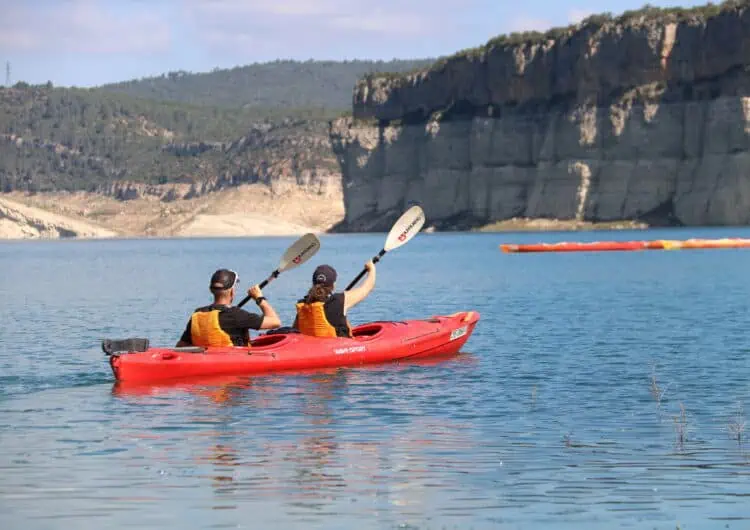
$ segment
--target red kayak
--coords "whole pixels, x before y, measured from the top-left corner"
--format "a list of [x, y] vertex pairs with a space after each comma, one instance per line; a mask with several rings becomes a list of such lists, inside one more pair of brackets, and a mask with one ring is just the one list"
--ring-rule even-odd
[[526, 244], [501, 244], [500, 248], [504, 253], [556, 252], [606, 251], [672, 250], [691, 249], [750, 248], [750, 239], [736, 238], [726, 238], [713, 240], [693, 238], [686, 240], [623, 241], [575, 242], [542, 243]]
[[[273, 384], [254, 382], [252, 375], [221, 375], [211, 376], [184, 377], [176, 379], [149, 381], [116, 381], [112, 388], [112, 394], [121, 397], [137, 397], [155, 395], [174, 390], [207, 397], [217, 402], [227, 402], [240, 391], [252, 388], [261, 389], [265, 392], [272, 392]], [[459, 361], [463, 364], [476, 362], [478, 358], [459, 352], [431, 355], [427, 357], [402, 359], [397, 361], [399, 368], [422, 366], [420, 367], [436, 366], [453, 361]], [[288, 375], [309, 377], [316, 383], [328, 381], [337, 375], [340, 368], [331, 368], [296, 370], [290, 370], [272, 374], [265, 374], [281, 377]], [[357, 375], [370, 370], [382, 370], [383, 362], [356, 366]], [[350, 374], [348, 378], [355, 378], [355, 374]]]
[[419, 320], [372, 322], [352, 328], [354, 338], [319, 338], [306, 336], [296, 333], [263, 335], [251, 341], [251, 347], [236, 347], [204, 348], [196, 347], [174, 348], [142, 348], [143, 351], [113, 351], [111, 347], [105, 348], [114, 376], [118, 381], [145, 382], [204, 376], [237, 375], [353, 366], [458, 353], [472, 333], [481, 316], [475, 310]]
[[548, 243], [518, 244], [501, 244], [500, 247], [503, 252], [510, 253], [551, 252], [569, 252], [592, 251], [613, 251], [636, 250], [645, 250], [645, 244], [641, 241], [603, 241], [599, 242], [570, 242]]

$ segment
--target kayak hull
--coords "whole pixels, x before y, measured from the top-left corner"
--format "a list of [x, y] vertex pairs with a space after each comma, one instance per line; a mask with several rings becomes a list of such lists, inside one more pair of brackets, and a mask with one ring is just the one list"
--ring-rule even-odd
[[[158, 395], [171, 390], [183, 391], [210, 397], [214, 400], [224, 402], [237, 390], [248, 389], [255, 385], [252, 375], [234, 374], [236, 375], [201, 376], [151, 381], [116, 381], [112, 388], [112, 394], [121, 397]], [[458, 352], [449, 354], [424, 356], [416, 358], [400, 359], [396, 361], [398, 368], [439, 366], [449, 362], [460, 362], [464, 364], [476, 362], [475, 357]], [[284, 371], [265, 375], [272, 376], [312, 377], [315, 382], [329, 381], [339, 373], [340, 367]], [[356, 366], [356, 371], [360, 373], [370, 370], [380, 370], [389, 363], [369, 363]]]
[[446, 316], [437, 316], [420, 320], [373, 322], [352, 328], [354, 338], [316, 338], [295, 333], [262, 335], [251, 341], [251, 347], [193, 348], [149, 348], [145, 351], [117, 353], [109, 356], [110, 367], [117, 381], [148, 382], [207, 376], [237, 375], [343, 367], [396, 361], [404, 359], [416, 359], [458, 353], [469, 338], [481, 316], [475, 310]]

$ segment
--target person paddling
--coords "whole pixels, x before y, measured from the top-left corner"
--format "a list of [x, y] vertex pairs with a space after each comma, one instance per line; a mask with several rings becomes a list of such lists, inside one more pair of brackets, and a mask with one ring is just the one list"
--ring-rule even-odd
[[313, 273], [312, 280], [313, 284], [306, 296], [298, 301], [296, 305], [297, 315], [294, 322], [293, 327], [303, 334], [318, 337], [352, 337], [351, 328], [347, 316], [348, 310], [357, 305], [367, 297], [375, 286], [376, 278], [376, 271], [374, 263], [371, 259], [365, 265], [368, 274], [361, 286], [339, 293], [335, 293], [335, 282], [337, 278], [337, 274], [334, 268], [328, 265], [319, 265]]
[[234, 299], [236, 286], [240, 283], [238, 273], [228, 269], [219, 269], [211, 277], [209, 288], [214, 297], [214, 302], [210, 305], [198, 308], [193, 312], [176, 347], [191, 346], [213, 347], [232, 346], [248, 346], [250, 341], [249, 330], [274, 329], [281, 325], [280, 319], [271, 304], [266, 300], [258, 284], [248, 289], [248, 294], [262, 310], [263, 314], [252, 313], [231, 305]]

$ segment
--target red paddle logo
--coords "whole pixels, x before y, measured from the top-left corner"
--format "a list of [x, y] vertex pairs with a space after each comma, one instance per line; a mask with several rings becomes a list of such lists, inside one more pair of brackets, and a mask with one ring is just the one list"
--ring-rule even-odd
[[402, 242], [405, 241], [406, 238], [411, 229], [422, 219], [422, 216], [418, 216], [412, 223], [408, 225], [404, 231], [399, 235], [398, 240]]
[[299, 254], [295, 257], [292, 260], [293, 263], [298, 264], [301, 262], [303, 256], [307, 253], [312, 249], [316, 247], [316, 243], [312, 243], [307, 247]]

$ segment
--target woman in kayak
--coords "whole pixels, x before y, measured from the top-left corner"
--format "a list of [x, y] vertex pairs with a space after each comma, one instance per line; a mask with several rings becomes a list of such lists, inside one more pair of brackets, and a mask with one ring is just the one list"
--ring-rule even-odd
[[293, 325], [301, 334], [319, 337], [351, 337], [351, 327], [348, 321], [347, 311], [366, 298], [375, 286], [376, 276], [375, 264], [369, 260], [365, 265], [368, 274], [361, 286], [339, 293], [334, 293], [337, 274], [334, 268], [328, 265], [321, 265], [316, 268], [312, 277], [313, 284], [307, 295], [296, 304], [297, 315]]
[[240, 308], [232, 306], [236, 288], [239, 283], [239, 277], [236, 272], [226, 269], [219, 269], [211, 277], [209, 288], [215, 299], [211, 305], [198, 308], [194, 311], [176, 347], [187, 346], [220, 347], [225, 346], [249, 346], [249, 329], [275, 329], [281, 325], [281, 321], [273, 308], [263, 295], [259, 286], [255, 285], [248, 290], [248, 294], [253, 298], [262, 311], [262, 315], [248, 312]]

